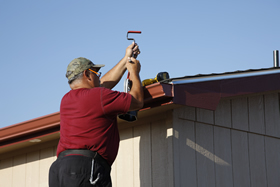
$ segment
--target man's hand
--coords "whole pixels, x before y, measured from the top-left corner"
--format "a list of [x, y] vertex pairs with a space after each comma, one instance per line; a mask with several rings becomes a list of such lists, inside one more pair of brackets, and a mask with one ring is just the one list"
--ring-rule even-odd
[[138, 58], [137, 57], [140, 53], [140, 51], [139, 46], [135, 43], [133, 42], [132, 44], [127, 47], [125, 57], [132, 57], [132, 54], [134, 54], [134, 58]]
[[128, 71], [129, 72], [131, 73], [129, 74], [139, 74], [139, 73], [141, 69], [141, 65], [139, 61], [132, 57], [128, 57], [126, 65], [126, 67]]

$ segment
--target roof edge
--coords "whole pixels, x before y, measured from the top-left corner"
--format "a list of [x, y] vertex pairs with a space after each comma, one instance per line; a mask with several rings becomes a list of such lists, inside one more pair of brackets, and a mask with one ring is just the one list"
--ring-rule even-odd
[[0, 129], [0, 142], [5, 141], [23, 136], [25, 136], [28, 134], [36, 133], [41, 131], [59, 126], [60, 122], [60, 114], [61, 113], [57, 112], [55, 113], [54, 113], [37, 118], [13, 125], [3, 128]]
[[[280, 73], [269, 74], [231, 79], [210, 80], [210, 81], [186, 83], [180, 84], [174, 84], [159, 82], [143, 87], [144, 95], [144, 107], [139, 111], [145, 110], [159, 106], [171, 104], [176, 104], [201, 108], [212, 110], [215, 110], [221, 98], [256, 93], [280, 90], [280, 85], [277, 83], [280, 78]], [[27, 141], [26, 137], [32, 137], [36, 138], [37, 135], [55, 131], [59, 131], [60, 119], [60, 112], [56, 112], [51, 114], [6, 127], [0, 129], [0, 147], [9, 145], [12, 141], [14, 144], [18, 142], [17, 140], [23, 141]]]

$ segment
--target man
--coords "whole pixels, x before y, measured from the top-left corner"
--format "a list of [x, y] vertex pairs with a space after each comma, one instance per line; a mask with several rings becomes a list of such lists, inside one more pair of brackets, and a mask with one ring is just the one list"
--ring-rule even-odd
[[[117, 155], [119, 144], [119, 134], [117, 126], [117, 115], [129, 112], [127, 111], [137, 110], [143, 107], [143, 92], [139, 75], [140, 69], [140, 65], [139, 61], [131, 57], [133, 53], [136, 57], [140, 52], [138, 46], [133, 43], [126, 49], [125, 57], [99, 80], [101, 73], [97, 73], [103, 65], [93, 64], [90, 60], [80, 57], [71, 61], [67, 68], [66, 76], [71, 89], [62, 99], [60, 109], [60, 139], [57, 150], [57, 159], [52, 165], [49, 172], [49, 187], [77, 187], [81, 186], [90, 187], [94, 186], [99, 187], [112, 187], [110, 173], [111, 167]], [[120, 80], [127, 69], [130, 73], [130, 79], [132, 83], [131, 91], [128, 93], [113, 91], [111, 90]]]

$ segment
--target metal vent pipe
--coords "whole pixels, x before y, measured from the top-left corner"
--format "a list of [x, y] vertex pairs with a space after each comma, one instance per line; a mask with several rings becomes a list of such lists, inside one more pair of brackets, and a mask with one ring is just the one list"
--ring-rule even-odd
[[279, 51], [278, 50], [274, 50], [273, 53], [274, 67], [279, 67]]

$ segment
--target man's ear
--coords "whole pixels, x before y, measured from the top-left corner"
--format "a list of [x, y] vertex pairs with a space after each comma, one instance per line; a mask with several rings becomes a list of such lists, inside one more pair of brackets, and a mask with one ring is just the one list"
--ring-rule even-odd
[[86, 69], [83, 73], [83, 75], [89, 79], [91, 79], [90, 74], [91, 73], [87, 70]]

